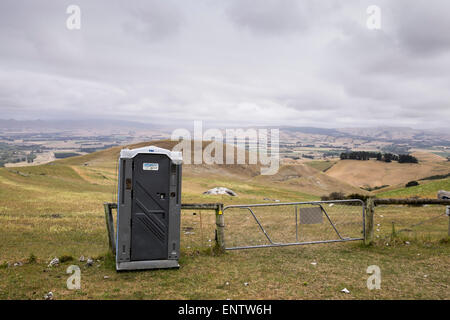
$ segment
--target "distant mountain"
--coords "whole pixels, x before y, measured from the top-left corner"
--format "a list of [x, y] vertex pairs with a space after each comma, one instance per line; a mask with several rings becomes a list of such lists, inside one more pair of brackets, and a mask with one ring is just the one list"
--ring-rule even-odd
[[404, 139], [413, 139], [417, 136], [422, 136], [425, 132], [422, 130], [418, 130], [406, 127], [369, 127], [365, 128], [346, 128], [338, 129], [340, 132], [348, 134], [353, 136], [374, 138], [375, 139], [385, 139], [389, 140]]
[[435, 145], [450, 145], [450, 132], [443, 130], [424, 130], [405, 127], [370, 127], [366, 128], [348, 128], [338, 129], [338, 131], [342, 132], [355, 137], [360, 137], [367, 138], [379, 141], [383, 141], [401, 144], [404, 143], [420, 145], [421, 142], [428, 145], [431, 143]]
[[282, 127], [279, 129], [285, 132], [298, 132], [308, 134], [322, 135], [331, 136], [342, 136], [346, 134], [344, 133], [343, 133], [336, 129], [319, 128], [315, 127]]
[[344, 138], [387, 143], [397, 145], [407, 144], [411, 147], [422, 148], [434, 146], [450, 146], [450, 131], [442, 129], [428, 130], [415, 129], [406, 127], [373, 127], [351, 128], [345, 128], [329, 129], [309, 127], [281, 127], [280, 132], [286, 137], [293, 137], [300, 135], [309, 135], [311, 138], [325, 136], [332, 139]]
[[[358, 139], [369, 141], [373, 141], [386, 142], [392, 144], [407, 144], [413, 147], [450, 146], [450, 130], [445, 128], [441, 129], [427, 130], [416, 129], [405, 127], [372, 127], [350, 128], [320, 128], [316, 127], [274, 126], [263, 126], [255, 128], [280, 128], [281, 138], [287, 138], [287, 140], [308, 136], [312, 137], [316, 140], [332, 140], [341, 138]], [[76, 120], [36, 120], [22, 121], [11, 119], [0, 119], [0, 130], [19, 130], [39, 132], [71, 131], [82, 130], [110, 132], [127, 130], [130, 131], [150, 131], [161, 134], [169, 135], [174, 128], [156, 123], [144, 123], [136, 121], [98, 119]], [[185, 128], [192, 128], [192, 122], [190, 121], [185, 124]], [[204, 128], [207, 129], [207, 123], [204, 123]]]

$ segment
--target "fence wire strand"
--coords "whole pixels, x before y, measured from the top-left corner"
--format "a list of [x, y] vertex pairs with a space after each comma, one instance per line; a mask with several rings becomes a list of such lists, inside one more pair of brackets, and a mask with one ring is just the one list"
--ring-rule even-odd
[[214, 247], [215, 235], [215, 212], [212, 210], [181, 210], [181, 234], [180, 245], [182, 250], [186, 253], [194, 253], [206, 249]]
[[422, 205], [418, 206], [398, 205], [381, 205], [376, 207], [374, 219], [374, 228], [375, 240], [379, 240], [383, 241], [387, 239], [399, 236], [405, 239], [423, 239], [432, 240], [440, 239], [448, 234], [448, 228], [449, 220], [445, 212], [445, 206], [439, 205]]

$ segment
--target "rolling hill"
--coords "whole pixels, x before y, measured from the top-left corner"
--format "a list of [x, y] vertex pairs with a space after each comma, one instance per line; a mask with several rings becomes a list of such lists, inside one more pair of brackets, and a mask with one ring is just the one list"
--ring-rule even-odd
[[437, 192], [440, 190], [450, 190], [450, 177], [445, 179], [441, 179], [434, 181], [419, 181], [421, 185], [406, 188], [406, 187], [395, 189], [390, 190], [377, 193], [377, 197], [384, 198], [409, 198], [413, 197], [426, 198], [436, 198]]
[[450, 163], [446, 159], [430, 153], [421, 152], [413, 153], [419, 160], [419, 164], [404, 163], [402, 164], [395, 162], [388, 163], [374, 160], [363, 161], [355, 160], [343, 160], [339, 161], [326, 172], [326, 174], [339, 180], [344, 181], [356, 187], [374, 187], [386, 185], [400, 187], [406, 183], [413, 180], [418, 180], [432, 175], [445, 174], [450, 172]]
[[[187, 164], [183, 166], [183, 183], [185, 183], [199, 192], [205, 188], [214, 187], [220, 184], [229, 186], [233, 185], [235, 189], [241, 189], [243, 184], [251, 184], [258, 188], [265, 188], [269, 186], [274, 189], [285, 189], [291, 192], [300, 192], [311, 196], [316, 197], [335, 191], [346, 193], [365, 193], [361, 189], [329, 176], [316, 169], [304, 164], [296, 164], [282, 165], [277, 174], [270, 176], [260, 176], [260, 165], [241, 164], [237, 165], [226, 164], [220, 165], [216, 164], [212, 165], [200, 164], [202, 165]], [[106, 170], [112, 175], [116, 169], [117, 161], [120, 151], [124, 147], [115, 147], [87, 155], [60, 160], [56, 163], [72, 166], [81, 175], [85, 172], [99, 168]], [[148, 145], [152, 145], [167, 149], [171, 149], [175, 146], [177, 142], [166, 140], [147, 142], [127, 146], [130, 148], [136, 148]], [[203, 149], [210, 143], [204, 141]], [[187, 193], [190, 189], [183, 188]]]
[[[284, 194], [288, 199], [313, 199], [334, 192], [368, 194], [362, 187], [390, 186], [379, 191], [387, 191], [402, 188], [406, 182], [413, 180], [419, 180], [426, 177], [439, 174], [445, 174], [450, 172], [450, 163], [446, 159], [430, 153], [422, 152], [413, 153], [420, 160], [419, 164], [400, 164], [396, 162], [388, 163], [372, 160], [366, 161], [348, 160], [338, 161], [325, 172], [306, 163], [282, 164], [277, 174], [269, 176], [260, 175], [260, 166], [247, 164], [235, 165], [202, 165], [185, 164], [183, 168], [183, 195], [191, 199], [197, 199], [205, 190], [218, 186], [228, 187], [239, 193], [242, 200], [257, 195], [262, 199], [266, 197], [275, 198], [282, 198]], [[11, 173], [16, 172], [28, 176], [42, 175], [39, 179], [39, 183], [47, 183], [49, 179], [57, 179], [59, 184], [67, 181], [70, 177], [78, 179], [90, 185], [89, 188], [97, 186], [109, 187], [110, 193], [114, 194], [117, 171], [117, 161], [120, 151], [124, 146], [112, 148], [81, 156], [58, 160], [44, 165], [19, 168], [5, 168], [0, 170], [0, 183], [12, 184], [6, 177], [11, 177]], [[166, 140], [157, 141], [144, 142], [127, 146], [129, 148], [136, 148], [148, 145], [153, 145], [171, 150], [177, 142]], [[28, 177], [24, 182], [23, 188], [30, 188], [33, 184], [33, 178]], [[210, 143], [204, 142], [203, 149]], [[15, 186], [19, 187], [20, 183], [16, 182]]]

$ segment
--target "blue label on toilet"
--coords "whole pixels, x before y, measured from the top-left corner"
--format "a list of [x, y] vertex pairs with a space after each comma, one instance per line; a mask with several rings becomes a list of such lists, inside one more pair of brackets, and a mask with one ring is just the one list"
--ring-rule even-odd
[[143, 163], [143, 170], [152, 170], [156, 171], [159, 170], [159, 164], [157, 163]]

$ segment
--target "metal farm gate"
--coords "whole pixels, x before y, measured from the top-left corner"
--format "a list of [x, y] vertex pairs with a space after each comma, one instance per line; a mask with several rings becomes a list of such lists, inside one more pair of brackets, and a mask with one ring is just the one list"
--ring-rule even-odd
[[305, 202], [274, 203], [239, 205], [230, 205], [223, 208], [224, 223], [225, 250], [231, 250], [300, 245], [365, 240], [365, 203], [357, 198], [350, 200], [315, 201]]

